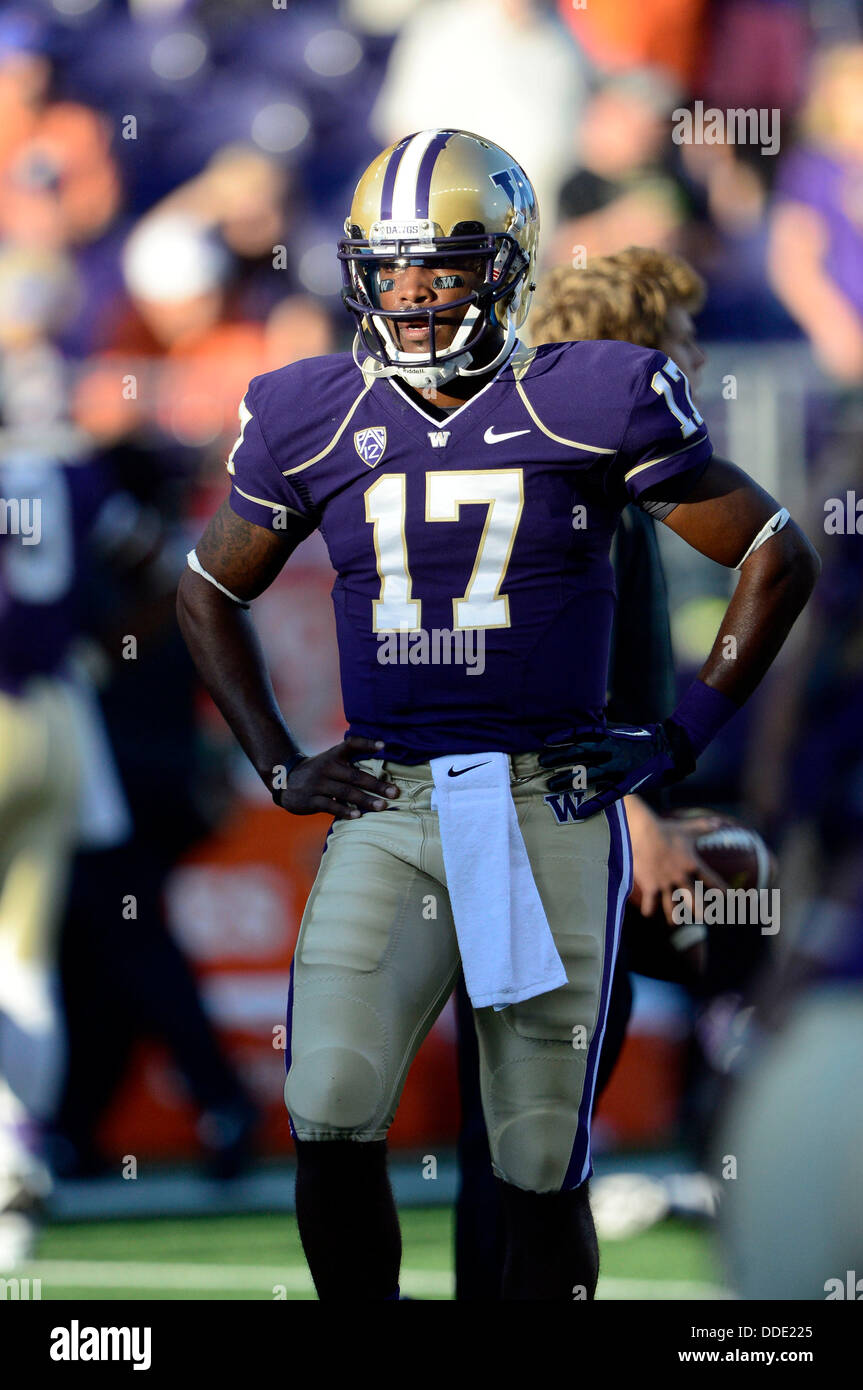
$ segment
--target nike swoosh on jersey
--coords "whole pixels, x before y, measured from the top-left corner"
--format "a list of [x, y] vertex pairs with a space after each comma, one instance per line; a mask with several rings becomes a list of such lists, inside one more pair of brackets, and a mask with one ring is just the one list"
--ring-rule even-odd
[[482, 766], [489, 765], [485, 762], [482, 763], [468, 766], [468, 767], [456, 770], [452, 767], [448, 770], [448, 777], [457, 777], [477, 768]]
[[483, 437], [486, 444], [491, 444], [504, 441], [530, 432], [530, 430], [526, 429], [498, 434], [495, 434], [493, 426], [489, 426], [486, 430]]

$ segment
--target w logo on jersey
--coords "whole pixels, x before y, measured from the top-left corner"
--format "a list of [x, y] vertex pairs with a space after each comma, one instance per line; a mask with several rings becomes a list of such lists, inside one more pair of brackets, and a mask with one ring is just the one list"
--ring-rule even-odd
[[558, 824], [563, 825], [569, 820], [575, 821], [577, 817], [576, 812], [583, 798], [583, 793], [568, 792], [545, 795], [544, 800], [552, 811]]
[[354, 435], [354, 442], [357, 453], [365, 464], [371, 468], [375, 468], [381, 460], [385, 451], [387, 439], [386, 426], [375, 426], [356, 431]]
[[449, 431], [428, 431], [428, 437], [433, 448], [442, 448], [446, 446], [451, 432]]

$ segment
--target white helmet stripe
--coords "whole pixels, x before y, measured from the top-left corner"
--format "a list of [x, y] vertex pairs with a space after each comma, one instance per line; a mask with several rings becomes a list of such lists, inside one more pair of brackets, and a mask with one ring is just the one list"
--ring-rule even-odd
[[421, 131], [414, 136], [403, 152], [397, 171], [393, 193], [392, 216], [393, 221], [412, 221], [416, 218], [417, 184], [420, 167], [425, 152], [441, 132], [436, 129]]

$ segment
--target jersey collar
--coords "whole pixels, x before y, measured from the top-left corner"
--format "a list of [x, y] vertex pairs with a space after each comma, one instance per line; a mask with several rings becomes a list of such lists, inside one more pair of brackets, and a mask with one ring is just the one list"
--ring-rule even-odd
[[399, 417], [407, 423], [423, 424], [422, 435], [426, 436], [429, 430], [449, 429], [454, 421], [459, 420], [471, 407], [478, 406], [470, 423], [475, 423], [477, 417], [485, 417], [492, 404], [488, 397], [489, 391], [507, 370], [516, 368], [521, 361], [532, 356], [532, 352], [517, 338], [511, 352], [492, 377], [481, 389], [442, 419], [426, 412], [399, 382], [395, 376], [381, 377], [370, 368], [369, 364], [374, 362], [373, 357], [358, 358], [354, 346], [354, 360], [362, 372], [365, 380], [376, 388], [377, 399], [391, 408], [398, 408], [393, 396], [410, 407], [414, 415], [407, 415], [399, 410]]

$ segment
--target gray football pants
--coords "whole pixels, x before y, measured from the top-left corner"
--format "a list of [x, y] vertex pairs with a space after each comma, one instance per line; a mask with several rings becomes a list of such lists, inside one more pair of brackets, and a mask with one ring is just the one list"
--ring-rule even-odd
[[[411, 1062], [451, 992], [459, 965], [459, 950], [449, 904], [437, 815], [430, 807], [433, 785], [430, 765], [409, 766], [371, 760], [358, 765], [378, 777], [384, 773], [400, 787], [400, 796], [387, 810], [334, 822], [302, 921], [291, 974], [285, 1097], [295, 1136], [302, 1140], [378, 1140], [387, 1136]], [[567, 817], [566, 798], [547, 794], [547, 773], [533, 753], [510, 757], [512, 793], [535, 881], [568, 978], [567, 985], [496, 1012], [490, 1007], [475, 1010], [481, 1069], [481, 1091], [495, 1174], [521, 1189], [543, 1192], [577, 1187], [591, 1175], [590, 1116], [623, 909], [631, 887], [631, 849], [622, 803], [582, 823]]]

